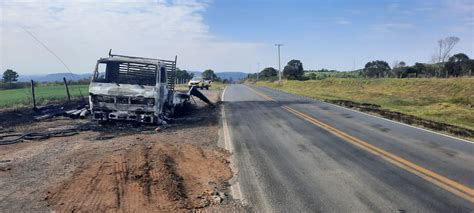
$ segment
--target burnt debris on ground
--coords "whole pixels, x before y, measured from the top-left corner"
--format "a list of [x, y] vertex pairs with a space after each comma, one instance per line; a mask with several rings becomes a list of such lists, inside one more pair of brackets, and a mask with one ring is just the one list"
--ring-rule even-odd
[[[11, 130], [11, 127], [28, 123], [32, 123], [42, 121], [46, 121], [63, 117], [74, 119], [80, 118], [83, 119], [90, 119], [90, 112], [88, 103], [82, 100], [72, 102], [60, 103], [39, 107], [34, 110], [29, 108], [0, 112], [0, 117], [5, 118], [0, 121], [0, 145], [5, 145], [33, 140], [42, 140], [54, 137], [61, 137], [70, 136], [82, 131], [96, 131], [101, 133], [100, 140], [116, 137], [112, 135], [120, 135], [133, 134], [142, 132], [159, 131], [181, 125], [191, 125], [206, 118], [206, 113], [198, 113], [196, 105], [187, 104], [183, 107], [176, 111], [173, 117], [164, 117], [158, 128], [155, 125], [143, 124], [131, 121], [119, 121], [101, 122], [100, 124], [96, 121], [92, 121], [71, 126], [71, 125], [51, 130], [42, 130], [39, 132], [16, 132]], [[192, 87], [190, 94], [197, 97], [209, 106], [211, 109], [205, 109], [208, 107], [199, 107], [199, 110], [213, 110], [212, 107], [216, 107], [219, 102], [214, 104], [203, 94]]]
[[[99, 140], [102, 140], [112, 138], [118, 135], [122, 135], [141, 133], [154, 133], [159, 129], [160, 131], [175, 127], [182, 126], [186, 127], [207, 120], [212, 119], [214, 124], [218, 121], [209, 117], [216, 115], [207, 114], [216, 106], [212, 104], [207, 107], [198, 108], [192, 105], [188, 106], [175, 117], [166, 119], [167, 123], [165, 124], [160, 124], [160, 127], [156, 128], [156, 125], [140, 124], [141, 123], [122, 121], [124, 122], [113, 122], [99, 123], [95, 121], [90, 121], [84, 122], [74, 125], [66, 125], [61, 127], [33, 132], [16, 132], [10, 129], [3, 129], [0, 132], [0, 145], [7, 145], [26, 141], [47, 139], [53, 137], [65, 137], [77, 134], [82, 131], [95, 131], [100, 133]], [[51, 119], [63, 116], [71, 118], [88, 118], [79, 115], [84, 115], [88, 116], [86, 108], [75, 107], [75, 109], [65, 111], [63, 107], [59, 112], [54, 112], [55, 107], [48, 107], [48, 117], [34, 120], [29, 122]], [[19, 122], [14, 124], [17, 125], [22, 123]]]
[[[20, 123], [4, 129], [4, 134], [58, 131], [83, 126], [85, 130], [66, 137], [55, 137], [45, 138], [40, 141], [30, 140], [20, 143], [1, 146], [0, 153], [0, 208], [9, 212], [41, 211], [179, 211], [214, 210], [219, 211], [228, 210], [232, 211], [241, 209], [241, 205], [230, 196], [229, 181], [233, 176], [228, 159], [230, 153], [217, 146], [219, 126], [219, 110], [198, 100], [196, 105], [186, 110], [182, 116], [170, 119], [167, 125], [161, 127], [160, 131], [156, 133], [156, 125], [140, 125], [124, 122], [113, 122], [103, 125], [84, 119], [72, 119], [62, 116]], [[219, 103], [219, 91], [206, 91], [205, 95], [215, 104]]]
[[88, 103], [85, 99], [82, 99], [69, 102], [58, 102], [50, 104], [46, 106], [40, 106], [35, 109], [30, 108], [10, 109], [0, 110], [0, 117], [3, 119], [0, 119], [0, 132], [5, 129], [11, 127], [28, 123], [35, 122], [55, 117], [64, 116], [66, 112], [73, 110], [84, 109]]
[[[74, 119], [78, 118], [85, 119], [90, 119], [91, 113], [89, 103], [85, 98], [66, 102], [57, 102], [44, 106], [39, 106], [34, 109], [30, 108], [10, 109], [0, 110], [0, 130], [0, 134], [7, 132], [9, 128], [27, 123], [29, 123], [52, 119], [63, 116]], [[192, 95], [191, 97], [195, 105], [197, 102], [192, 96], [198, 97], [203, 102], [214, 108], [214, 105], [204, 94], [198, 91], [196, 87], [192, 87], [186, 94], [181, 90], [182, 95]], [[190, 115], [190, 112], [197, 106], [187, 103], [178, 109], [173, 113], [173, 117], [181, 117]], [[164, 122], [159, 124], [166, 124], [171, 119], [167, 117], [163, 117]]]

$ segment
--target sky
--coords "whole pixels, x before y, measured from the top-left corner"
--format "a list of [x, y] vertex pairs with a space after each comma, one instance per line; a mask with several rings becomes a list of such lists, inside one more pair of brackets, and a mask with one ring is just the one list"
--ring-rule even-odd
[[68, 72], [63, 64], [40, 43], [37, 39], [62, 60], [73, 73], [91, 73], [98, 58], [107, 56], [109, 49], [114, 53], [173, 60], [178, 55], [178, 68], [195, 71], [201, 70], [256, 72], [258, 68], [271, 67], [278, 68], [278, 55], [276, 43], [281, 43], [281, 68], [291, 59], [301, 60], [305, 69], [326, 69], [351, 70], [361, 68], [370, 60], [384, 60], [391, 64], [395, 61], [404, 61], [408, 64], [419, 62], [428, 63], [436, 51], [437, 41], [448, 36], [458, 36], [461, 40], [454, 49], [453, 53], [463, 52], [474, 59], [474, 0], [355, 0], [351, 1], [331, 0], [180, 0], [98, 1], [64, 1], [56, 0], [22, 1], [2, 0], [0, 4], [0, 70], [12, 69], [22, 74], [40, 74]]

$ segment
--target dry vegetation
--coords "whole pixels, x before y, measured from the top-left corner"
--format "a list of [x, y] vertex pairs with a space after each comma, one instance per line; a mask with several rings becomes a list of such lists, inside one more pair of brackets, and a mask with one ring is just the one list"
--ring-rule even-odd
[[398, 79], [363, 79], [341, 78], [329, 78], [322, 80], [298, 81], [285, 81], [281, 84], [269, 82], [259, 82], [258, 85], [279, 89], [284, 91], [317, 99], [330, 100], [348, 100], [361, 103], [379, 104], [383, 108], [439, 122], [460, 126], [470, 129], [474, 129], [474, 78], [458, 78], [438, 79], [432, 78]]

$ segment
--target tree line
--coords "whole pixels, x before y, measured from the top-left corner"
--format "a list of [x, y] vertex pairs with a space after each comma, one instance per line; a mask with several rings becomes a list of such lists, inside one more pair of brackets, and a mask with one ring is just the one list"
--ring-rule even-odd
[[178, 79], [178, 81], [188, 81], [194, 77], [194, 73], [189, 72], [186, 70], [182, 70], [178, 68], [176, 70], [176, 79]]
[[[410, 67], [403, 61], [397, 61], [393, 62], [392, 67], [385, 61], [381, 60], [375, 60], [366, 63], [363, 69], [347, 72], [323, 69], [319, 70], [304, 70], [302, 62], [296, 59], [290, 60], [283, 70], [283, 77], [290, 80], [318, 80], [330, 77], [355, 78], [361, 77], [370, 78], [407, 78], [430, 77], [445, 78], [467, 76], [473, 76], [474, 66], [474, 60], [469, 58], [469, 56], [463, 53], [458, 53], [451, 56], [451, 51], [460, 40], [458, 37], [451, 36], [438, 41], [437, 50], [432, 57], [431, 63], [416, 63]], [[277, 80], [278, 75], [278, 71], [272, 67], [268, 67], [257, 73], [247, 75], [249, 79], [255, 79], [268, 80], [272, 81]]]
[[[290, 80], [304, 80], [304, 73], [303, 64], [300, 60], [292, 59], [294, 60], [290, 60], [284, 68], [282, 73], [282, 77], [287, 79]], [[268, 80], [273, 81], [278, 79], [278, 70], [272, 67], [267, 67], [258, 73], [248, 74], [247, 78], [250, 79]]]
[[387, 62], [379, 60], [373, 61], [366, 63], [365, 67], [360, 71], [360, 75], [367, 78], [378, 78], [387, 77], [391, 78], [434, 77], [443, 78], [467, 76], [472, 76], [474, 68], [474, 60], [469, 58], [465, 53], [459, 53], [452, 56], [445, 62], [433, 63], [435, 64], [416, 63], [412, 66], [407, 66], [404, 61], [394, 62], [392, 69]]

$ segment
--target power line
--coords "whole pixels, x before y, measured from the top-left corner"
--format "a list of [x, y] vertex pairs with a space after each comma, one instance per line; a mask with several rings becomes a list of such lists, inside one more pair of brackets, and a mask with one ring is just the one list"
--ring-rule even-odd
[[[61, 64], [64, 65], [64, 66], [71, 75], [72, 78], [75, 78], [72, 80], [78, 80], [75, 76], [70, 69], [62, 59], [48, 47], [32, 33], [22, 26], [20, 26], [21, 28], [33, 38], [40, 44], [49, 52], [54, 56], [55, 56], [58, 61], [60, 61]], [[82, 98], [83, 98], [82, 92], [80, 88], [79, 87], [79, 92]]]
[[48, 51], [59, 60], [70, 73], [73, 74], [69, 68], [62, 59], [49, 48], [40, 40], [32, 33], [25, 28], [21, 26], [20, 27], [27, 33], [39, 43]]

